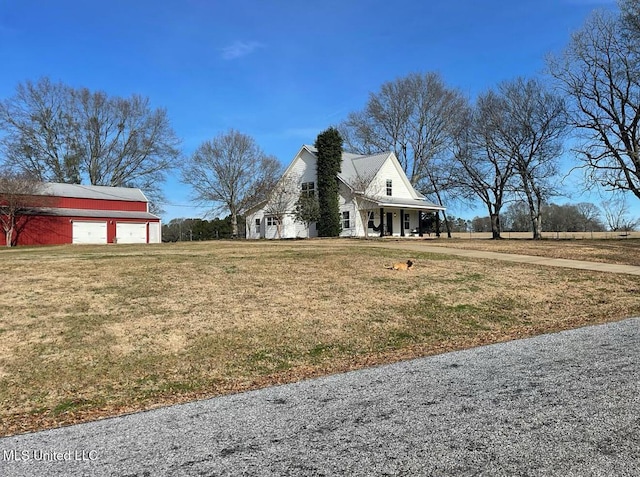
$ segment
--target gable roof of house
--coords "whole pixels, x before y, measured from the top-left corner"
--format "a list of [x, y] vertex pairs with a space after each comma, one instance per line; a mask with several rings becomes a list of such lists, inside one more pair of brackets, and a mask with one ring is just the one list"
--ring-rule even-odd
[[141, 190], [136, 188], [85, 185], [79, 184], [51, 183], [44, 183], [38, 195], [43, 195], [59, 197], [112, 200], [143, 202], [148, 202], [148, 200]]
[[[395, 165], [398, 169], [405, 184], [415, 198], [413, 199], [404, 199], [385, 197], [378, 200], [374, 200], [379, 206], [409, 206], [417, 208], [434, 209], [444, 210], [445, 208], [426, 200], [425, 196], [413, 188], [397, 160], [392, 152], [388, 152], [370, 155], [365, 155], [343, 152], [341, 172], [337, 176], [344, 184], [351, 188], [353, 184], [357, 184], [360, 179], [372, 180], [383, 165], [389, 160], [393, 160]], [[302, 146], [312, 154], [317, 155], [317, 149], [309, 145]]]
[[[341, 171], [338, 175], [339, 179], [348, 186], [357, 182], [359, 178], [371, 180], [388, 159], [391, 153], [387, 152], [373, 155], [365, 155], [343, 152], [342, 159]], [[303, 146], [310, 152], [315, 155], [317, 154], [317, 149], [309, 145]]]

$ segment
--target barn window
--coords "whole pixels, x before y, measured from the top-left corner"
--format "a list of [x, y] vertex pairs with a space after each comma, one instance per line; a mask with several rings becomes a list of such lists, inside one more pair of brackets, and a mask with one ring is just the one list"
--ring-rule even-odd
[[302, 195], [306, 197], [314, 197], [315, 195], [315, 186], [314, 182], [304, 182], [306, 183], [302, 183]]
[[342, 212], [342, 228], [345, 229], [349, 229], [350, 227], [350, 213], [349, 211], [346, 211]]
[[386, 195], [388, 196], [392, 196], [392, 181], [391, 179], [387, 179], [386, 182]]

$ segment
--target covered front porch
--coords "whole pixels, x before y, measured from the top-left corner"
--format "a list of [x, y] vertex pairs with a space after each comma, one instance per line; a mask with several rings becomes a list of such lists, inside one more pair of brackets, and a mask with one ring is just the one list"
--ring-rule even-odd
[[368, 231], [371, 235], [377, 234], [381, 237], [388, 236], [395, 236], [402, 237], [417, 236], [421, 237], [427, 234], [434, 233], [439, 236], [440, 224], [440, 217], [439, 212], [445, 210], [444, 208], [427, 202], [408, 199], [403, 202], [396, 201], [395, 203], [385, 202], [378, 202], [375, 209], [369, 212]]

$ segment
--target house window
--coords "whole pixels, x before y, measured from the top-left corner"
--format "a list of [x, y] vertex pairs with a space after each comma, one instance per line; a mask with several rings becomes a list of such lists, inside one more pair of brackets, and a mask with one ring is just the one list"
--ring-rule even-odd
[[410, 216], [409, 214], [405, 214], [404, 217], [404, 229], [410, 229]]
[[388, 196], [392, 196], [392, 181], [393, 180], [389, 179], [387, 180], [386, 181], [386, 195]]
[[314, 182], [305, 182], [307, 183], [302, 183], [302, 195], [306, 197], [314, 197], [315, 195], [315, 186]]
[[277, 218], [276, 217], [268, 216], [270, 217], [266, 217], [267, 225], [268, 227], [273, 226], [277, 226], [278, 222]]
[[350, 227], [350, 213], [349, 211], [346, 211], [342, 212], [342, 228], [345, 229], [349, 229]]
[[260, 233], [260, 218], [256, 218], [255, 221], [255, 233], [258, 234]]

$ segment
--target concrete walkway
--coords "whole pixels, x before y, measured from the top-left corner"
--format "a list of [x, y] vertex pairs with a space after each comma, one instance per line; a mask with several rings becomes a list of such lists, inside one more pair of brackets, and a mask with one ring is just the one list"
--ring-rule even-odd
[[636, 266], [585, 261], [516, 254], [505, 253], [464, 249], [430, 245], [424, 242], [419, 243], [407, 241], [382, 241], [378, 242], [362, 242], [358, 244], [375, 247], [438, 254], [461, 256], [472, 258], [507, 261], [511, 262], [526, 263], [535, 265], [559, 267], [613, 273], [640, 275], [640, 267]]

